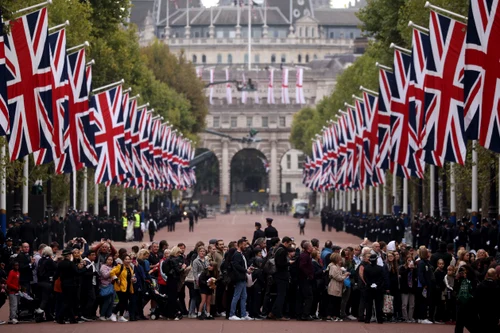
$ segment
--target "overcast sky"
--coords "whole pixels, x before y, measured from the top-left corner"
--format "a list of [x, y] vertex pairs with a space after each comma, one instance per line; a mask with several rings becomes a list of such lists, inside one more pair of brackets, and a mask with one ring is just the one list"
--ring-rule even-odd
[[[342, 8], [348, 4], [351, 0], [334, 0], [330, 2], [332, 2], [334, 7], [338, 8]], [[217, 3], [219, 1], [217, 0], [202, 0], [202, 4], [203, 3], [205, 7], [210, 7]]]

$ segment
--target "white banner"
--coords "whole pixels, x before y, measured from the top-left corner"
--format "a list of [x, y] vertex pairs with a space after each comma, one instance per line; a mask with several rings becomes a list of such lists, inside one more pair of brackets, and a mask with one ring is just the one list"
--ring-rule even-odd
[[247, 100], [247, 91], [245, 89], [248, 89], [246, 80], [245, 75], [246, 74], [242, 73], [242, 83], [244, 90], [243, 88], [242, 92], [241, 99], [242, 104], [246, 104]]
[[296, 80], [296, 104], [301, 104], [301, 105], [305, 104], [305, 100], [303, 90], [303, 79], [304, 69], [299, 67], [297, 67]]
[[274, 91], [274, 70], [272, 67], [270, 70], [269, 68], [268, 75], [269, 79], [268, 82], [268, 86], [267, 103], [270, 104], [275, 104]]
[[[210, 94], [209, 101], [210, 105], [213, 105], [213, 100], [214, 86], [212, 85], [210, 85]], [[210, 75], [210, 83], [213, 84], [214, 80], [214, 69], [210, 69], [209, 71]]]
[[290, 104], [289, 93], [289, 87], [288, 83], [289, 69], [287, 68], [283, 68], [282, 72], [282, 76], [281, 97], [282, 104]]
[[[232, 93], [231, 84], [228, 82], [226, 84], [226, 92], [227, 104], [232, 104]], [[229, 80], [229, 68], [226, 68], [226, 81], [230, 81]]]

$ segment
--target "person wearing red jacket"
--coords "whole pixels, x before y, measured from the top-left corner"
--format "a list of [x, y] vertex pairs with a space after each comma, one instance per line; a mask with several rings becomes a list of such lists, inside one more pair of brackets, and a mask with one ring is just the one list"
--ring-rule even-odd
[[17, 318], [18, 306], [20, 302], [20, 298], [19, 294], [20, 288], [20, 281], [19, 262], [14, 262], [12, 269], [9, 273], [7, 280], [7, 289], [9, 296], [10, 315], [9, 320], [9, 324], [17, 324], [18, 322]]

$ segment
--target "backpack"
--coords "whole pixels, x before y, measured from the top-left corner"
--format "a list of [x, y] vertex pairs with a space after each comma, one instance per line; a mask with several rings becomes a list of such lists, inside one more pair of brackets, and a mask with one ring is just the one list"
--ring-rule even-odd
[[466, 304], [471, 301], [473, 297], [472, 292], [472, 287], [471, 282], [467, 279], [463, 279], [458, 292], [457, 299], [461, 304]]
[[154, 220], [150, 219], [148, 223], [148, 226], [149, 232], [155, 232], [156, 230], [156, 224]]

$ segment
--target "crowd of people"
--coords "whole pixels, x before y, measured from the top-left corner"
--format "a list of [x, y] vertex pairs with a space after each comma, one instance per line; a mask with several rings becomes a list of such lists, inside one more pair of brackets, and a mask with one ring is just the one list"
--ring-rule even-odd
[[260, 222], [256, 223], [252, 240], [244, 238], [226, 244], [221, 238], [198, 242], [192, 250], [182, 243], [172, 247], [165, 241], [126, 248], [116, 249], [111, 240], [103, 239], [91, 247], [83, 236], [70, 239], [59, 256], [58, 243], [40, 244], [34, 253], [26, 239], [17, 250], [9, 237], [1, 252], [1, 278], [3, 299], [10, 307], [9, 323], [16, 324], [25, 309], [33, 308], [32, 319], [39, 321], [54, 321], [60, 324], [100, 320], [122, 322], [160, 318], [179, 320], [186, 317], [201, 320], [212, 320], [216, 317], [224, 317], [230, 320], [291, 320], [359, 321], [364, 323], [403, 322], [426, 324], [454, 324], [458, 333], [465, 327], [471, 332], [497, 332], [500, 317], [495, 302], [500, 293], [498, 281], [500, 270], [490, 241], [474, 249], [474, 234], [492, 228], [484, 220], [481, 227], [467, 233], [466, 244], [462, 244], [460, 234], [448, 236], [449, 232], [433, 232], [427, 240], [422, 230], [438, 225], [438, 230], [451, 230], [448, 224], [422, 217], [414, 227], [420, 234], [414, 246], [404, 240], [404, 225], [399, 218], [388, 217], [380, 221], [365, 221], [361, 218], [333, 212], [328, 226], [360, 236], [360, 243], [342, 248], [328, 241], [321, 245], [318, 239], [296, 241], [288, 235], [280, 238], [271, 218], [266, 219], [267, 226], [263, 231]]

